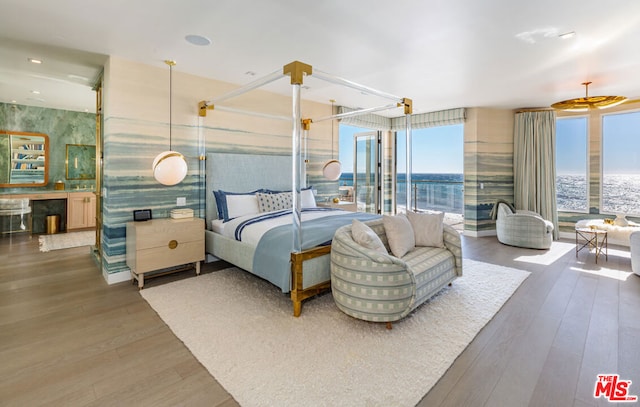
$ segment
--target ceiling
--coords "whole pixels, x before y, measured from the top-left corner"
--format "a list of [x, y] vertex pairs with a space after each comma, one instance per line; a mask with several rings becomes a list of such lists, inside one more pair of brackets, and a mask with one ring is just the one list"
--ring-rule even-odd
[[[92, 0], [2, 0], [0, 19], [0, 102], [93, 112], [96, 98], [90, 89], [109, 55], [166, 68], [165, 59], [177, 60], [174, 70], [242, 85], [278, 70], [296, 59], [333, 75], [394, 95], [413, 99], [414, 113], [458, 107], [487, 107], [504, 108], [545, 107], [556, 101], [584, 96], [583, 81], [592, 81], [589, 95], [623, 95], [635, 100], [640, 97], [640, 1], [634, 0], [562, 0], [517, 1], [509, 0], [399, 0], [395, 1], [347, 0], [236, 0], [232, 1]], [[360, 92], [318, 80], [312, 76], [304, 81], [303, 98], [328, 103], [330, 99], [350, 107], [372, 107], [387, 103]], [[205, 36], [213, 42], [207, 46], [192, 45], [184, 39], [189, 34]], [[291, 87], [283, 80], [267, 88], [290, 95]], [[573, 38], [561, 39], [559, 34], [576, 32]], [[31, 64], [27, 58], [42, 59], [42, 65]]]

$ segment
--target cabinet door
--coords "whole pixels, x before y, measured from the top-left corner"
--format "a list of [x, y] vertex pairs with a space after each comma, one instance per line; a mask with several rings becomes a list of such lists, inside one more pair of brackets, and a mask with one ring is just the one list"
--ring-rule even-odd
[[93, 194], [91, 194], [90, 199], [86, 202], [85, 206], [86, 220], [87, 227], [95, 227], [96, 225], [96, 196]]
[[95, 227], [96, 223], [95, 218], [95, 209], [96, 199], [94, 193], [69, 193], [68, 197], [67, 218], [67, 229], [73, 229]]

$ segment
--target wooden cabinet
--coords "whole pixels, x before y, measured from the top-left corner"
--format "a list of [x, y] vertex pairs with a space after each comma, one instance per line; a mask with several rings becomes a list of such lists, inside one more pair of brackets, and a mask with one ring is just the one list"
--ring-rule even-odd
[[67, 206], [67, 230], [85, 228], [91, 228], [96, 226], [96, 197], [94, 192], [74, 192], [68, 193]]
[[340, 201], [337, 203], [332, 202], [334, 201], [330, 201], [328, 202], [322, 202], [317, 204], [317, 206], [322, 207], [329, 207], [343, 210], [348, 211], [357, 212], [357, 207], [356, 203], [352, 202], [344, 201]]
[[157, 271], [191, 263], [195, 266], [196, 274], [200, 274], [200, 262], [205, 258], [204, 235], [204, 220], [199, 218], [175, 219], [168, 218], [137, 222], [128, 222], [126, 226], [126, 264], [131, 269], [132, 279], [138, 279], [138, 288], [143, 289], [145, 273], [154, 272], [153, 276], [185, 270], [185, 268], [181, 268], [157, 272]]

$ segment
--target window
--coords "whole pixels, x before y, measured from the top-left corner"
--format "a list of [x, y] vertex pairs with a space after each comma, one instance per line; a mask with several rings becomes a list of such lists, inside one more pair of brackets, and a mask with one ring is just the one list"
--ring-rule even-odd
[[587, 117], [571, 117], [569, 118], [558, 118], [556, 122], [556, 189], [557, 207], [559, 211], [578, 212], [588, 212], [588, 186], [587, 155]]
[[[412, 190], [414, 195], [412, 200], [414, 208], [421, 209], [437, 210], [452, 213], [462, 214], [463, 210], [464, 128], [463, 123], [454, 125], [438, 126], [412, 130]], [[397, 131], [397, 207], [406, 207], [406, 131]]]
[[603, 115], [602, 122], [602, 182], [601, 213], [629, 214], [640, 215], [640, 112]]

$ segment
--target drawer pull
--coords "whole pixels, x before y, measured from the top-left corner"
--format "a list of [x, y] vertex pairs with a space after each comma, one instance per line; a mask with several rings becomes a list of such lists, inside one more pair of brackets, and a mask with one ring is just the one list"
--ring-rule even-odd
[[178, 246], [178, 242], [175, 240], [171, 240], [168, 245], [169, 249], [174, 249]]

